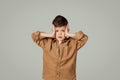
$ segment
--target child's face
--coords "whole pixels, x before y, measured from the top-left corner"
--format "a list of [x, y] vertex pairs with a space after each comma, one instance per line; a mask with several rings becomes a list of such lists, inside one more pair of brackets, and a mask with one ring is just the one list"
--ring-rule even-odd
[[56, 27], [55, 29], [56, 39], [60, 41], [64, 40], [65, 36], [65, 33], [66, 27], [64, 26], [60, 27]]

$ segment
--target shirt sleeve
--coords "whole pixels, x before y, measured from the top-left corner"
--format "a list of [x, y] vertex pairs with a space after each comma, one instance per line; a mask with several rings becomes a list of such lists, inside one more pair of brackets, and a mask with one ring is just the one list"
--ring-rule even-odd
[[46, 42], [47, 42], [47, 38], [43, 36], [41, 36], [41, 33], [43, 32], [37, 31], [35, 32], [33, 32], [31, 36], [32, 36], [33, 41], [39, 46], [43, 48], [44, 47]]
[[77, 32], [76, 32], [74, 37], [73, 38], [78, 42], [76, 43], [77, 49], [79, 49], [84, 46], [88, 39], [88, 36], [84, 33], [81, 31]]

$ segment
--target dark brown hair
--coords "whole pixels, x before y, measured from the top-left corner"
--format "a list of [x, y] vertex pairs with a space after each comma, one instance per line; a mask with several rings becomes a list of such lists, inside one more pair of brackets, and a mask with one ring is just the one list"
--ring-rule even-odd
[[53, 21], [52, 24], [56, 27], [66, 26], [68, 23], [67, 19], [64, 17], [60, 15], [57, 15]]

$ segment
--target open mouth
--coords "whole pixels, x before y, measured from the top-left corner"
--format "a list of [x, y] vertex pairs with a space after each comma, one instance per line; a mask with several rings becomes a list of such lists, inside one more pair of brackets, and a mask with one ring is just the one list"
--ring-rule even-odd
[[62, 38], [60, 35], [58, 38]]

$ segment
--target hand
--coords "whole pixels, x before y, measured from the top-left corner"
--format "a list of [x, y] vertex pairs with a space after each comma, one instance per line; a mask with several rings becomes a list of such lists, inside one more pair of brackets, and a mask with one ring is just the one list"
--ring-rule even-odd
[[56, 26], [52, 25], [52, 37], [55, 37], [55, 27]]
[[67, 25], [66, 28], [65, 32], [65, 36], [68, 37], [68, 36], [69, 32], [68, 34], [69, 30], [69, 25]]

